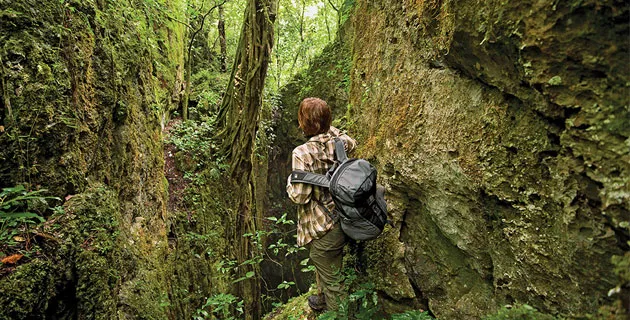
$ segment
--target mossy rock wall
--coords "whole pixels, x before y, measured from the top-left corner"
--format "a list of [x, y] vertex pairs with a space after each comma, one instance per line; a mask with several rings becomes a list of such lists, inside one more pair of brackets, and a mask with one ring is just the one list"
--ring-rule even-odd
[[239, 188], [223, 177], [219, 177], [208, 170], [198, 173], [206, 181], [202, 183], [191, 185], [186, 189], [183, 201], [178, 209], [170, 212], [171, 223], [168, 238], [170, 253], [164, 263], [168, 266], [169, 274], [168, 280], [171, 316], [177, 319], [191, 319], [206, 301], [208, 297], [218, 294], [231, 292], [231, 286], [234, 279], [231, 261], [235, 261], [231, 248], [233, 243], [229, 240], [234, 238], [233, 229], [229, 227], [234, 225], [237, 218], [236, 210], [237, 206], [233, 192]]
[[163, 319], [172, 313], [169, 294], [172, 269], [167, 263], [168, 243], [167, 184], [165, 180], [161, 128], [166, 111], [176, 106], [183, 62], [184, 26], [166, 19], [167, 14], [175, 18], [183, 16], [183, 2], [179, 0], [123, 3], [97, 0], [45, 1], [26, 0], [22, 1], [0, 0], [0, 55], [2, 67], [2, 99], [0, 111], [0, 188], [26, 183], [30, 188], [47, 188], [51, 194], [63, 199], [64, 215], [47, 217], [51, 222], [41, 229], [57, 240], [44, 240], [42, 251], [20, 262], [14, 271], [1, 277], [0, 318], [61, 318], [84, 319], [141, 318]]
[[475, 319], [492, 312], [504, 304], [527, 303], [545, 312], [574, 318], [595, 313], [600, 305], [609, 303], [606, 293], [618, 284], [610, 258], [629, 249], [627, 222], [630, 218], [630, 135], [628, 41], [628, 4], [621, 1], [389, 1], [357, 1], [353, 19], [354, 35], [349, 117], [356, 122], [349, 129], [361, 142], [360, 153], [378, 166], [382, 183], [387, 185], [390, 210], [397, 228], [386, 231], [386, 237], [366, 245], [367, 272], [380, 290], [396, 301], [426, 301], [434, 314], [443, 319]]
[[[619, 295], [608, 296], [609, 290], [621, 284], [611, 259], [628, 251], [630, 208], [630, 139], [628, 39], [629, 6], [621, 1], [517, 2], [493, 1], [382, 1], [357, 1], [345, 38], [347, 51], [338, 56], [326, 51], [307, 75], [332, 67], [350, 58], [350, 91], [344, 112], [334, 114], [359, 141], [359, 155], [372, 161], [379, 168], [380, 182], [387, 186], [389, 208], [396, 227], [387, 227], [382, 238], [359, 246], [359, 263], [385, 299], [382, 306], [390, 313], [411, 308], [428, 308], [441, 319], [476, 319], [495, 312], [503, 305], [527, 303], [544, 312], [571, 318], [597, 314], [601, 305], [612, 305]], [[331, 90], [331, 83], [349, 77], [342, 73], [334, 77], [300, 77], [282, 92], [283, 112], [279, 132], [293, 138], [284, 143], [288, 152], [300, 142], [294, 129], [298, 101], [307, 96], [319, 96], [332, 101], [345, 101], [346, 94]], [[286, 172], [270, 183], [285, 186]], [[278, 159], [290, 161], [290, 153]]]

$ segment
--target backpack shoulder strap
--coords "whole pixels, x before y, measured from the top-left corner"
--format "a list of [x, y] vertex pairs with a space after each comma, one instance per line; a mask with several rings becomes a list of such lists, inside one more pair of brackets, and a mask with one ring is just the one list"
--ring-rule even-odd
[[305, 183], [323, 187], [329, 188], [330, 184], [330, 180], [328, 176], [322, 174], [318, 174], [304, 171], [300, 170], [296, 170], [291, 173], [291, 183]]
[[340, 138], [337, 137], [334, 139], [335, 143], [335, 154], [338, 162], [341, 163], [345, 162], [348, 159], [345, 150], [345, 146], [343, 142]]

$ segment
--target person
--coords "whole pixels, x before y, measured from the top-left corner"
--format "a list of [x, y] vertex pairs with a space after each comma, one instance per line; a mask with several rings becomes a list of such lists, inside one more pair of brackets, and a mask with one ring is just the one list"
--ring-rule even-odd
[[[344, 295], [340, 284], [343, 253], [343, 248], [348, 239], [341, 229], [335, 211], [335, 205], [327, 188], [301, 183], [291, 183], [291, 175], [287, 182], [287, 192], [291, 200], [298, 205], [297, 245], [308, 247], [310, 259], [316, 270], [316, 278], [318, 294], [309, 297], [308, 302], [310, 307], [315, 310], [337, 310], [338, 302]], [[292, 153], [292, 170], [300, 170], [323, 174], [335, 163], [334, 153], [335, 145], [334, 139], [338, 137], [343, 141], [347, 153], [351, 152], [356, 146], [356, 141], [331, 125], [332, 117], [330, 108], [324, 100], [310, 97], [301, 101], [298, 112], [298, 123], [308, 141], [294, 149]]]

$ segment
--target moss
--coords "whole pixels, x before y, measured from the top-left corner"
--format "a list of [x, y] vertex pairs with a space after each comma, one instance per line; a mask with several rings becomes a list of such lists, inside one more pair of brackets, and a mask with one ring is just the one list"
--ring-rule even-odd
[[117, 302], [114, 286], [119, 275], [119, 271], [112, 263], [113, 259], [109, 259], [92, 251], [86, 250], [78, 253], [76, 263], [77, 281], [76, 290], [78, 309], [78, 313], [86, 317], [97, 319], [107, 319], [112, 314], [116, 314]]
[[[415, 290], [416, 301], [426, 300], [436, 316], [448, 318], [480, 317], [507, 303], [527, 303], [544, 312], [582, 318], [608, 301], [607, 292], [616, 283], [610, 258], [627, 248], [619, 222], [627, 220], [627, 147], [622, 147], [630, 134], [618, 123], [630, 120], [627, 110], [628, 98], [617, 95], [627, 83], [627, 65], [622, 64], [621, 53], [628, 53], [627, 43], [621, 41], [622, 17], [627, 17], [629, 8], [618, 3], [574, 2], [559, 4], [485, 1], [475, 4], [440, 1], [374, 1], [358, 3], [352, 24], [357, 31], [354, 40], [349, 114], [356, 122], [349, 128], [361, 143], [359, 155], [374, 160], [380, 171], [381, 182], [387, 185], [391, 216], [400, 226], [400, 238], [395, 231], [384, 242], [391, 252], [398, 240], [402, 241], [405, 272]], [[373, 263], [376, 277], [384, 280], [381, 261]], [[368, 257], [380, 260], [378, 251]], [[385, 259], [397, 265], [388, 253]], [[617, 89], [601, 92], [604, 87]]]
[[51, 274], [56, 275], [64, 275], [60, 267], [59, 269], [51, 262], [37, 259], [27, 264], [19, 266], [16, 269], [10, 276], [0, 280], [0, 284], [3, 289], [3, 293], [0, 297], [0, 303], [3, 307], [0, 310], [0, 317], [7, 319], [27, 319], [29, 314], [38, 317], [45, 317], [48, 310], [48, 301], [58, 293], [54, 283], [60, 281], [59, 276], [51, 278]]
[[[381, 237], [378, 239], [361, 245], [366, 247], [359, 258], [363, 260], [362, 264], [367, 271], [368, 279], [374, 283], [375, 289], [383, 292], [396, 301], [413, 301], [417, 296], [408, 278], [402, 275], [408, 274], [404, 261], [405, 248], [403, 243], [399, 241], [400, 235], [394, 237], [394, 233], [399, 233], [399, 230], [387, 226], [383, 233], [390, 236]], [[386, 309], [387, 312], [391, 311]]]
[[[4, 69], [2, 76], [16, 120], [7, 119], [4, 104], [0, 112], [0, 124], [6, 128], [0, 135], [0, 186], [10, 186], [25, 182], [33, 186], [41, 185], [60, 198], [67, 198], [65, 217], [47, 217], [62, 227], [52, 231], [63, 243], [62, 249], [47, 248], [43, 253], [64, 268], [42, 268], [56, 289], [36, 292], [37, 288], [25, 286], [23, 295], [38, 299], [25, 303], [18, 318], [37, 317], [43, 313], [78, 318], [111, 318], [113, 313], [120, 316], [143, 315], [155, 319], [166, 318], [168, 313], [169, 269], [163, 262], [168, 253], [166, 231], [167, 218], [160, 122], [165, 111], [171, 108], [177, 99], [178, 65], [183, 65], [183, 26], [167, 19], [164, 12], [177, 16], [184, 15], [180, 0], [161, 2], [162, 9], [137, 3], [131, 6], [108, 2], [87, 0], [45, 2], [29, 1], [0, 1], [0, 38], [4, 39], [0, 54]], [[7, 287], [20, 284], [19, 273], [2, 279]], [[75, 273], [69, 281], [60, 269], [68, 269]], [[8, 301], [2, 301], [1, 310], [5, 310]]]
[[611, 261], [614, 266], [614, 273], [618, 276], [617, 285], [608, 292], [608, 295], [614, 297], [616, 300], [609, 304], [601, 306], [595, 315], [589, 317], [595, 319], [599, 318], [606, 319], [622, 319], [628, 315], [628, 304], [623, 302], [628, 300], [630, 297], [630, 290], [628, 290], [630, 283], [630, 252], [625, 252], [624, 256], [612, 256]]
[[222, 173], [222, 169], [216, 167], [216, 159], [200, 159], [204, 163], [209, 163], [209, 166], [193, 173], [196, 177], [194, 182], [186, 188], [182, 205], [173, 212], [170, 218], [169, 243], [171, 253], [168, 257], [166, 263], [169, 269], [170, 303], [171, 314], [183, 318], [190, 318], [203, 304], [206, 298], [216, 294], [230, 292], [233, 277], [231, 268], [226, 265], [235, 258], [231, 256], [230, 243], [230, 226], [234, 224], [236, 219], [233, 210], [236, 206], [233, 194], [235, 189]]
[[291, 299], [286, 303], [274, 310], [264, 317], [265, 320], [282, 319], [290, 319], [299, 320], [297, 319], [313, 320], [317, 318], [317, 313], [313, 312], [308, 305], [307, 298], [311, 295], [316, 294], [315, 290], [312, 290], [300, 296]]
[[562, 78], [559, 76], [553, 76], [550, 80], [549, 78], [548, 84], [554, 86], [561, 85], [562, 83]]
[[113, 192], [101, 186], [97, 186], [87, 190], [87, 192], [75, 196], [64, 205], [66, 214], [56, 221], [66, 230], [65, 243], [70, 249], [74, 257], [72, 262], [76, 278], [75, 292], [77, 301], [78, 314], [83, 314], [102, 319], [106, 318], [116, 310], [116, 284], [121, 275], [120, 251], [117, 247], [120, 233], [116, 230], [121, 222], [119, 213], [118, 200]]
[[484, 317], [485, 320], [506, 320], [511, 319], [515, 320], [519, 319], [526, 320], [555, 320], [556, 318], [550, 315], [544, 314], [529, 305], [523, 304], [523, 305], [512, 307], [514, 306], [505, 306], [500, 309], [496, 314]]

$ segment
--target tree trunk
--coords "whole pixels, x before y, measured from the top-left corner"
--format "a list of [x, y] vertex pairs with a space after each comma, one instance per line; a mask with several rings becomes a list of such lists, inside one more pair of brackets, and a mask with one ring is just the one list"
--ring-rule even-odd
[[[278, 50], [276, 50], [276, 69], [275, 67], [276, 74], [275, 78], [276, 82], [276, 89], [279, 90], [281, 85], [282, 66], [284, 65], [284, 61], [281, 61], [281, 58], [278, 52]], [[278, 33], [276, 40], [275, 38], [275, 43], [276, 47], [278, 47], [280, 42], [280, 33]]]
[[203, 30], [206, 19], [215, 8], [220, 7], [226, 1], [224, 0], [223, 3], [216, 5], [211, 8], [202, 16], [200, 24], [198, 28], [194, 30], [192, 28], [192, 24], [188, 27], [191, 34], [187, 51], [186, 63], [185, 84], [185, 91], [183, 99], [182, 108], [182, 115], [184, 121], [188, 120], [188, 108], [191, 85], [190, 78], [191, 80], [192, 66], [192, 50], [195, 38], [199, 32]]
[[305, 8], [306, 4], [305, 1], [301, 1], [302, 6], [301, 9], [300, 22], [299, 26], [300, 38], [300, 45], [297, 52], [294, 57], [292, 64], [290, 68], [289, 74], [293, 74], [298, 59], [304, 50], [304, 26]]
[[[239, 197], [239, 209], [234, 237], [234, 251], [239, 264], [257, 257], [261, 253], [251, 238], [242, 237], [246, 233], [255, 234], [263, 213], [262, 208], [257, 208], [255, 196], [257, 192], [254, 180], [256, 175], [253, 159], [253, 152], [260, 111], [262, 105], [264, 84], [273, 43], [274, 23], [277, 5], [277, 0], [249, 0], [246, 7], [243, 25], [229, 83], [219, 111], [218, 122], [220, 128], [219, 137], [223, 139], [222, 152], [230, 162], [230, 174], [237, 188], [235, 196]], [[241, 278], [253, 271], [256, 275], [236, 284], [236, 294], [244, 299], [246, 319], [261, 319], [261, 297], [260, 272], [258, 264], [245, 264], [238, 269], [236, 277]]]
[[227, 56], [227, 49], [226, 40], [225, 27], [224, 10], [223, 6], [219, 6], [219, 16], [218, 27], [217, 25], [219, 35], [220, 47], [221, 52], [220, 55], [220, 68], [221, 72], [226, 72], [227, 70], [226, 60]]
[[6, 80], [7, 75], [2, 58], [0, 56], [0, 72], [1, 70], [0, 79], [1, 79], [0, 86], [1, 86], [3, 99], [2, 100], [2, 108], [0, 108], [0, 123], [4, 123], [8, 125], [12, 124], [13, 117], [12, 113], [11, 104], [9, 96], [8, 91]]
[[[342, 13], [340, 9], [341, 8], [337, 8], [332, 1], [333, 0], [328, 0], [328, 2], [335, 12], [336, 12], [337, 16], [337, 29], [339, 33], [339, 31], [341, 27], [341, 19]], [[344, 5], [340, 6], [343, 7], [343, 6]]]
[[[184, 95], [182, 105], [182, 116], [184, 121], [188, 120], [188, 108], [190, 92], [191, 83], [190, 81], [192, 69], [192, 53], [191, 46], [188, 51], [186, 59], [185, 75], [185, 79], [184, 84], [185, 82]], [[192, 38], [191, 43], [192, 45]]]
[[328, 15], [325, 11], [323, 14], [323, 15], [327, 32], [328, 40], [330, 43], [331, 39], [331, 35], [330, 28], [328, 20]]
[[301, 10], [300, 23], [300, 29], [299, 27], [300, 35], [300, 40], [302, 44], [304, 41], [304, 25], [305, 9], [306, 5], [304, 0], [302, 2], [301, 0], [302, 6]]

